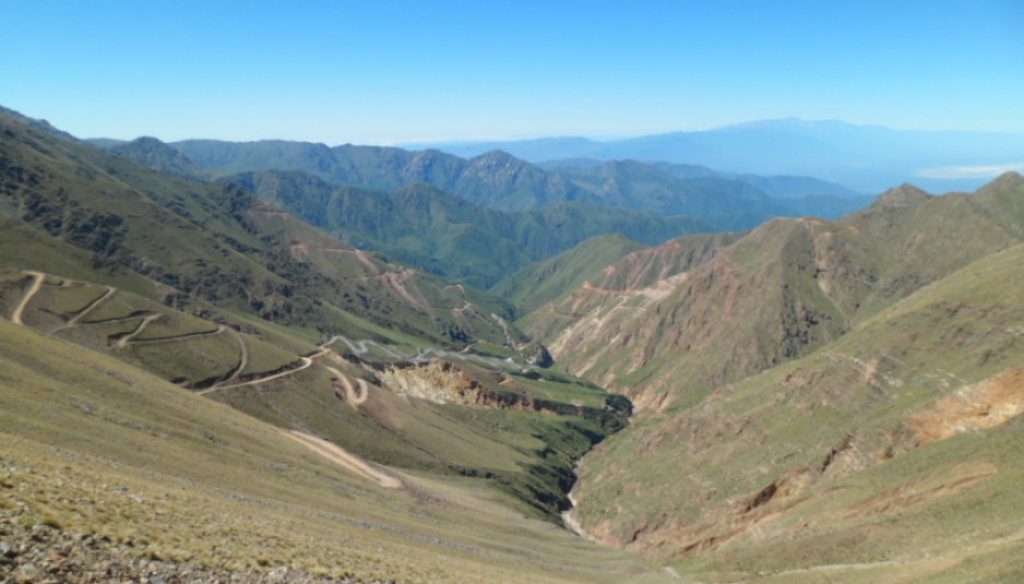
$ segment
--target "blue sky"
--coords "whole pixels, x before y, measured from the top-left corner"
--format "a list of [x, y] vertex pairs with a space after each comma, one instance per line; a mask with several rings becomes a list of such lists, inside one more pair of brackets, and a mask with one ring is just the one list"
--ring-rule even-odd
[[275, 137], [339, 143], [396, 143], [422, 140], [504, 138], [564, 135], [611, 137], [704, 128], [762, 118], [838, 119], [903, 128], [1024, 131], [1024, 2], [1017, 0], [856, 2], [602, 1], [320, 1], [290, 2], [154, 0], [88, 1], [0, 0], [0, 104], [49, 121], [79, 136], [129, 138], [148, 133], [166, 140], [199, 137], [243, 140]]

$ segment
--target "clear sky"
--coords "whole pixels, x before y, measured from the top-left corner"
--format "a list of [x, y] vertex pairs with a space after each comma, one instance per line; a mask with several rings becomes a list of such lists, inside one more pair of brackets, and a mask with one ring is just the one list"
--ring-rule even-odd
[[310, 0], [289, 2], [158, 0], [88, 1], [0, 0], [0, 104], [49, 121], [79, 136], [129, 138], [148, 133], [166, 140], [199, 137], [243, 140], [275, 137], [339, 143], [395, 143], [421, 140], [503, 138], [567, 135], [608, 137], [702, 128], [762, 118], [838, 119], [903, 128], [1024, 131], [1024, 0], [934, 2], [925, 0], [776, 2], [762, 1], [557, 1]]

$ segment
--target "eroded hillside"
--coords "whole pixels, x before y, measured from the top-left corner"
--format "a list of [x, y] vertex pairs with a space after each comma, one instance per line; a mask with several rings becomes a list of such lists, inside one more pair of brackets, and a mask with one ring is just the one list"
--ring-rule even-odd
[[[883, 195], [872, 207], [837, 222], [808, 219], [775, 219], [737, 240], [688, 238], [632, 254], [606, 269], [605, 284], [587, 282], [576, 292], [536, 311], [524, 321], [527, 330], [548, 345], [556, 359], [575, 373], [635, 398], [641, 406], [661, 409], [677, 403], [696, 404], [709, 390], [806, 354], [850, 330], [896, 300], [980, 258], [1021, 241], [1021, 176], [1009, 175], [974, 194], [954, 194], [936, 198], [905, 185]], [[653, 275], [635, 278], [632, 273]]]
[[1024, 247], [1019, 245], [979, 261], [915, 293], [864, 322], [852, 332], [809, 355], [736, 383], [717, 386], [699, 405], [643, 416], [630, 431], [600, 446], [586, 460], [576, 492], [577, 518], [590, 533], [608, 544], [690, 566], [761, 573], [814, 565], [862, 563], [876, 575], [898, 568], [922, 578], [953, 567], [991, 560], [994, 571], [1022, 568], [1014, 559], [1023, 545], [1018, 483], [1024, 471], [1020, 461], [1023, 397], [1020, 382], [1024, 353], [1018, 341], [1024, 309], [1019, 291], [1024, 279]]

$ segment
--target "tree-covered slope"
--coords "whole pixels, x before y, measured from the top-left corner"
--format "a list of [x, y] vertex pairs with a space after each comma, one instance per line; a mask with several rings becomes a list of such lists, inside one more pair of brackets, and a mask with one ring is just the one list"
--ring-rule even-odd
[[607, 162], [598, 166], [567, 168], [551, 171], [565, 177], [588, 191], [595, 193], [604, 204], [616, 207], [672, 215], [679, 214], [688, 215], [717, 226], [721, 230], [736, 230], [749, 229], [774, 216], [786, 216], [795, 214], [791, 209], [769, 197], [752, 185], [741, 181], [715, 176], [680, 178], [667, 171], [648, 164], [628, 160]]
[[644, 243], [653, 244], [681, 234], [710, 229], [703, 223], [684, 217], [656, 217], [574, 202], [560, 202], [535, 211], [507, 212], [485, 209], [419, 182], [392, 192], [370, 191], [358, 188], [333, 186], [308, 174], [296, 172], [260, 172], [235, 175], [222, 180], [249, 189], [271, 204], [295, 214], [355, 246], [379, 251], [392, 260], [417, 267], [472, 285], [487, 287], [529, 263], [550, 257], [594, 235], [606, 233], [620, 233]]
[[212, 173], [222, 176], [247, 172], [276, 171], [302, 171], [336, 186], [354, 186], [374, 190], [393, 191], [414, 183], [424, 183], [485, 208], [510, 211], [537, 209], [558, 202], [574, 201], [642, 212], [695, 217], [719, 230], [749, 229], [774, 216], [816, 215], [831, 218], [862, 207], [865, 202], [843, 186], [808, 177], [730, 174], [692, 165], [657, 163], [651, 164], [628, 160], [591, 163], [587, 161], [565, 161], [563, 166], [551, 165], [535, 166], [496, 149], [465, 160], [436, 150], [408, 151], [396, 148], [346, 145], [331, 147], [321, 144], [279, 141], [237, 143], [206, 140], [189, 140], [169, 145]]
[[512, 274], [491, 288], [492, 292], [512, 302], [523, 312], [527, 313], [570, 292], [598, 274], [608, 266], [625, 255], [642, 248], [643, 246], [619, 234], [594, 236], [556, 256], [530, 265]]
[[567, 181], [499, 151], [485, 153], [470, 159], [463, 159], [434, 150], [417, 152], [385, 147], [344, 145], [331, 148], [321, 144], [280, 141], [238, 143], [207, 140], [188, 140], [170, 145], [198, 164], [219, 175], [261, 171], [302, 171], [335, 185], [357, 186], [375, 190], [392, 191], [414, 183], [425, 183], [486, 208], [506, 210], [521, 210], [535, 208], [557, 201], [584, 200], [591, 198]]

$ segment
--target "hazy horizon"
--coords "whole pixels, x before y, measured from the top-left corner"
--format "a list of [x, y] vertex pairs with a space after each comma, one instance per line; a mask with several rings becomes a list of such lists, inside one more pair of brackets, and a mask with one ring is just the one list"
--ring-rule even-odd
[[569, 2], [545, 3], [398, 2], [381, 5], [311, 1], [298, 7], [269, 2], [246, 3], [243, 10], [229, 3], [185, 1], [171, 5], [104, 1], [86, 5], [60, 2], [9, 3], [4, 9], [8, 32], [0, 61], [9, 82], [0, 89], [0, 103], [80, 136], [126, 139], [149, 134], [170, 142], [191, 137], [229, 140], [282, 139], [330, 143], [395, 144], [582, 136], [609, 139], [712, 128], [749, 121], [793, 117], [912, 129], [1024, 132], [1024, 77], [1013, 73], [1024, 69], [1024, 5], [995, 0], [961, 5], [866, 3], [848, 5], [667, 2]]
[[[839, 119], [807, 119], [794, 116], [741, 121], [706, 127], [680, 128], [641, 134], [603, 135], [525, 135], [521, 137], [445, 137], [410, 140], [366, 142], [327, 142], [311, 139], [288, 139], [272, 136], [241, 140], [203, 135], [177, 139], [166, 139], [161, 136], [146, 134], [124, 136], [102, 135], [76, 135], [79, 139], [92, 140], [102, 140], [107, 139], [127, 142], [141, 137], [153, 137], [165, 142], [192, 140], [208, 140], [230, 142], [252, 142], [282, 140], [312, 143], [322, 143], [331, 147], [349, 144], [375, 146], [386, 146], [410, 149], [414, 149], [418, 146], [429, 147], [436, 144], [461, 144], [577, 139], [599, 142], [611, 142], [652, 136], [694, 132], [704, 132], [763, 123], [792, 121], [805, 124], [836, 123], [849, 126], [915, 132], [934, 132], [1000, 134], [1011, 136], [1023, 135], [1024, 131], [979, 130], [949, 127], [944, 128], [895, 127], [881, 124], [852, 122]], [[30, 112], [18, 111], [18, 113], [37, 119], [44, 120], [62, 130], [67, 130], [44, 115], [34, 115]]]

